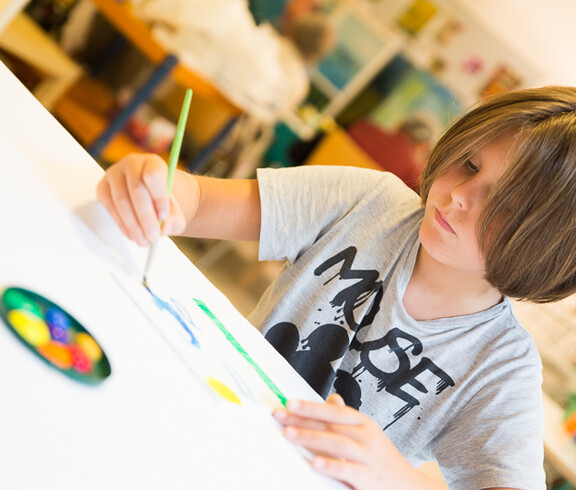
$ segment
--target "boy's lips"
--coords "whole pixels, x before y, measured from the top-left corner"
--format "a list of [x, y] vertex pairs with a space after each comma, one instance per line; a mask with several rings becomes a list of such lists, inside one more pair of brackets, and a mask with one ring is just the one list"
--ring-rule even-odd
[[438, 224], [444, 229], [449, 232], [453, 234], [457, 234], [455, 232], [448, 222], [444, 217], [441, 212], [437, 209], [435, 209], [435, 218]]

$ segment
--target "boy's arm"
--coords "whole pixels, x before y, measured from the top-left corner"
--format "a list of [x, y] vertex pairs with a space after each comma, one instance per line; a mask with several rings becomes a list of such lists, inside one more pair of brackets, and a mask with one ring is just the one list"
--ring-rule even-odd
[[[182, 172], [173, 192], [184, 209], [184, 215], [189, 217], [182, 235], [196, 237], [251, 241], [259, 241], [261, 215], [258, 185], [256, 180], [219, 179], [206, 177], [196, 176]], [[198, 186], [197, 203], [187, 191], [193, 186]]]
[[238, 240], [258, 240], [260, 228], [260, 203], [257, 182], [253, 180], [229, 180], [200, 177], [176, 170], [173, 183], [172, 196], [168, 195], [166, 185], [168, 172], [166, 163], [157, 155], [147, 154], [133, 154], [123, 159], [109, 168], [97, 187], [98, 197], [126, 236], [142, 245], [146, 245], [162, 234], [166, 234]]

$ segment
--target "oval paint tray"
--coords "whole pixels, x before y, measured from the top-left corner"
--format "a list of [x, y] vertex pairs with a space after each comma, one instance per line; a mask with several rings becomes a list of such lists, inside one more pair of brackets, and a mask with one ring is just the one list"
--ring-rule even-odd
[[10, 287], [2, 291], [0, 301], [0, 315], [13, 333], [33, 352], [49, 364], [71, 378], [84, 383], [93, 384], [99, 383], [110, 375], [111, 369], [108, 359], [99, 344], [87, 330], [73, 317], [59, 306], [38, 294], [24, 288]]

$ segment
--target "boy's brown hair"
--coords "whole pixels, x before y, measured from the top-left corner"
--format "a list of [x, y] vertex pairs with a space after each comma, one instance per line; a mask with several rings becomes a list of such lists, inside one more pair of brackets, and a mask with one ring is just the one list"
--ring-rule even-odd
[[435, 145], [422, 176], [421, 197], [425, 203], [431, 185], [437, 177], [463, 165], [472, 154], [498, 136], [511, 131], [516, 132], [516, 141], [508, 157], [508, 165], [503, 175], [491, 188], [477, 225], [478, 240], [486, 261], [486, 279], [503, 294], [514, 298], [543, 303], [558, 300], [576, 292], [576, 88], [551, 86], [541, 88], [521, 90], [497, 95], [481, 101], [452, 125]]

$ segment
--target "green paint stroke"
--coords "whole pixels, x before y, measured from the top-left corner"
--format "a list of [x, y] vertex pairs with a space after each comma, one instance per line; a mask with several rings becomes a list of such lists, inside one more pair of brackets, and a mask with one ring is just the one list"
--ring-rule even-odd
[[223, 324], [218, 319], [202, 300], [194, 299], [196, 303], [207, 315], [215, 324], [225, 336], [226, 338], [233, 346], [254, 369], [269, 388], [279, 399], [284, 407], [287, 403], [287, 399], [274, 383], [244, 348], [240, 344]]

